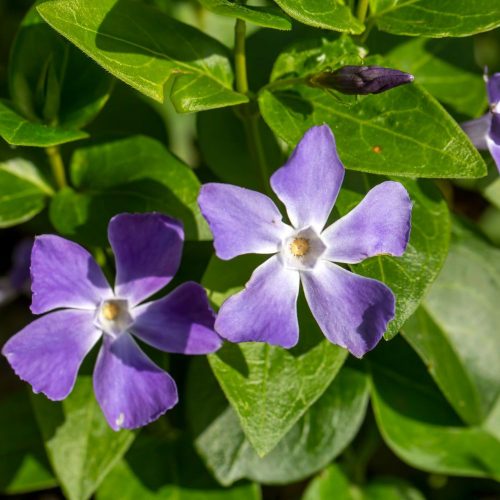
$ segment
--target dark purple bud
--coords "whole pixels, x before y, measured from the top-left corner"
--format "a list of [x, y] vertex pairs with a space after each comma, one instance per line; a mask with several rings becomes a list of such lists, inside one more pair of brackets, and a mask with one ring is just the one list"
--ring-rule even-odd
[[414, 78], [412, 75], [398, 70], [376, 66], [350, 66], [344, 66], [334, 71], [326, 71], [313, 75], [309, 80], [309, 84], [315, 87], [319, 87], [333, 89], [345, 94], [377, 94], [407, 83], [413, 82]]

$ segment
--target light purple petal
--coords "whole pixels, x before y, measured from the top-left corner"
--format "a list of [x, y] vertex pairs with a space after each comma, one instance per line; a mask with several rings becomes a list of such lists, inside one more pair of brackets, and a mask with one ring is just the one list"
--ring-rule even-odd
[[217, 351], [222, 344], [222, 340], [213, 330], [215, 315], [209, 304], [205, 290], [195, 282], [189, 282], [180, 286], [162, 299], [139, 306], [133, 311], [135, 317], [133, 331], [140, 339], [156, 348], [167, 352], [189, 354], [206, 354]]
[[95, 309], [102, 299], [112, 296], [112, 292], [103, 273], [89, 252], [76, 243], [70, 241], [54, 235], [43, 235], [35, 239], [31, 256], [32, 300], [31, 311], [36, 314], [40, 314], [58, 308]]
[[141, 350], [129, 334], [125, 333], [113, 341], [110, 336], [105, 336], [95, 367], [93, 380], [96, 397], [111, 428], [115, 430], [126, 429], [132, 429], [144, 426], [153, 421], [177, 404], [178, 398], [176, 385], [173, 379], [150, 360]]
[[166, 216], [156, 213], [147, 213], [143, 214], [121, 214], [112, 218], [108, 227], [108, 238], [115, 254], [116, 266], [116, 273], [115, 292], [118, 297], [128, 299], [132, 306], [151, 296], [169, 283], [179, 267], [182, 251], [184, 236], [181, 222]]
[[496, 73], [488, 77], [487, 84], [487, 88], [489, 100], [490, 104], [494, 105], [500, 101], [500, 73]]
[[271, 185], [273, 190], [285, 205], [291, 222], [297, 230], [311, 225], [317, 232], [321, 232], [333, 207], [342, 183], [344, 175], [344, 168], [337, 154], [334, 136], [330, 129], [327, 125], [313, 127], [307, 131], [284, 166], [275, 172], [271, 178]]
[[369, 257], [382, 254], [400, 256], [404, 253], [410, 236], [412, 203], [405, 188], [399, 182], [386, 181], [371, 189], [360, 203], [353, 210], [326, 229], [321, 237], [327, 247], [324, 258], [335, 262], [350, 263], [357, 263]]
[[284, 268], [277, 256], [273, 256], [255, 270], [245, 288], [225, 301], [220, 310], [215, 323], [215, 329], [222, 337], [232, 342], [266, 342], [272, 345], [277, 345], [287, 348], [294, 346], [298, 340], [297, 299], [299, 288], [299, 272]]
[[482, 150], [487, 149], [487, 144], [486, 140], [491, 124], [491, 113], [488, 113], [480, 118], [464, 122], [460, 124], [461, 127], [468, 136], [475, 147]]
[[321, 261], [313, 271], [301, 273], [306, 299], [316, 320], [326, 337], [333, 343], [346, 348], [356, 357], [362, 357], [365, 353], [374, 348], [386, 331], [388, 322], [395, 316], [395, 298], [391, 290], [381, 282], [354, 274], [336, 265], [326, 261]]
[[224, 260], [228, 260], [236, 256], [249, 253], [266, 254], [278, 252], [280, 242], [291, 232], [291, 228], [282, 222], [282, 215], [272, 200], [265, 195], [255, 191], [227, 184], [210, 183], [202, 186], [198, 199], [199, 206], [213, 233], [215, 250], [218, 257]]
[[488, 148], [496, 164], [497, 168], [500, 173], [500, 113], [493, 113], [490, 132], [487, 141]]
[[2, 353], [8, 360], [17, 375], [31, 385], [35, 393], [42, 393], [52, 400], [61, 400], [68, 396], [74, 385], [80, 365], [87, 354], [102, 335], [93, 324], [94, 313], [90, 311], [72, 310], [63, 310], [50, 313], [32, 322], [9, 340], [2, 349]]

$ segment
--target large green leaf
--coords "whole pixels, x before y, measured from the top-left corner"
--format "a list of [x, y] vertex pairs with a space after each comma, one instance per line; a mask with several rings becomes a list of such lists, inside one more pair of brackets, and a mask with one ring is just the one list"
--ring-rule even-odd
[[[337, 95], [322, 89], [299, 85], [292, 88], [277, 87], [262, 91], [259, 99], [260, 109], [265, 120], [274, 132], [288, 144], [294, 146], [311, 126], [326, 123], [331, 127], [336, 137], [339, 154], [346, 168], [380, 174], [416, 177], [480, 177], [486, 175], [486, 167], [482, 158], [458, 125], [432, 96], [418, 85], [410, 84], [379, 94], [356, 98]], [[273, 82], [292, 76], [304, 77], [323, 70], [328, 66], [333, 67], [349, 64], [361, 64], [358, 49], [350, 40], [340, 39], [333, 42], [323, 39], [297, 45], [282, 53], [274, 66], [272, 77]], [[378, 64], [385, 64], [377, 59]]]
[[113, 78], [66, 40], [58, 34], [43, 21], [34, 6], [24, 18], [12, 47], [9, 63], [9, 82], [11, 98], [18, 109], [31, 121], [39, 121], [51, 125], [56, 125], [66, 128], [80, 128], [89, 122], [102, 108], [110, 95]]
[[353, 15], [350, 8], [346, 6], [344, 0], [331, 0], [326, 8], [324, 1], [320, 0], [275, 0], [276, 3], [288, 14], [293, 18], [303, 23], [314, 27], [328, 29], [336, 31], [358, 34], [364, 31], [364, 25], [357, 19]]
[[11, 104], [4, 100], [0, 100], [0, 137], [4, 139], [8, 144], [19, 146], [27, 146], [46, 147], [58, 145], [81, 139], [88, 137], [88, 134], [82, 131], [49, 126], [44, 124], [30, 121], [22, 116], [15, 110]]
[[167, 81], [174, 78], [171, 97], [176, 109], [181, 112], [194, 111], [238, 104], [248, 101], [246, 97], [232, 90], [233, 75], [226, 48], [215, 40], [195, 29], [173, 19], [157, 10], [130, 0], [47, 0], [38, 7], [39, 13], [49, 24], [115, 76], [150, 97], [160, 102], [164, 102], [164, 88]]
[[[288, 350], [262, 343], [227, 344], [215, 354], [209, 356], [210, 364], [226, 396], [238, 415], [243, 429], [249, 441], [261, 457], [269, 453], [315, 401], [320, 397], [330, 384], [345, 360], [347, 351], [331, 344], [321, 334], [304, 301], [299, 300], [299, 321], [301, 340], [294, 349]], [[242, 288], [261, 258], [252, 255], [240, 257], [229, 262], [225, 262], [213, 257], [202, 280], [211, 300], [217, 307], [229, 296]]]
[[23, 391], [6, 397], [0, 401], [0, 464], [0, 493], [16, 494], [39, 490], [56, 486], [56, 481], [51, 472], [40, 435], [27, 392]]
[[62, 488], [69, 500], [86, 500], [90, 497], [116, 462], [120, 460], [134, 439], [134, 433], [124, 430], [116, 432], [109, 427], [95, 399], [91, 376], [80, 376], [70, 396], [61, 403], [55, 403], [48, 400], [43, 396], [34, 396], [33, 401], [36, 417], [41, 430], [50, 462]]
[[201, 215], [196, 201], [200, 185], [194, 173], [184, 164], [168, 152], [161, 143], [144, 136], [134, 136], [80, 149], [74, 153], [71, 163], [71, 178], [77, 191], [69, 188], [59, 191], [53, 200], [50, 211], [51, 219], [57, 229], [64, 234], [74, 235], [91, 244], [106, 245], [106, 230], [109, 219], [117, 213], [128, 212], [160, 211], [183, 220], [187, 239], [209, 239], [211, 236], [204, 220]]
[[[399, 179], [408, 191], [413, 203], [410, 239], [407, 249], [402, 257], [380, 256], [374, 257], [352, 267], [355, 272], [382, 281], [388, 285], [396, 296], [396, 316], [389, 326], [385, 336], [388, 339], [392, 338], [399, 330], [406, 320], [413, 314], [442, 268], [448, 251], [450, 230], [450, 218], [447, 204], [436, 187], [430, 181]], [[344, 215], [361, 201], [368, 189], [379, 183], [381, 178], [351, 172], [347, 174], [345, 182], [335, 206], [340, 215]]]
[[500, 293], [500, 251], [465, 229], [456, 224], [453, 242], [443, 270], [425, 300], [422, 308], [404, 327], [405, 336], [427, 365], [430, 372], [451, 404], [464, 421], [471, 424], [478, 424], [485, 420], [500, 394], [500, 369], [497, 360], [500, 349], [500, 311], [497, 304]]
[[96, 499], [101, 500], [175, 500], [260, 500], [260, 490], [258, 485], [250, 483], [241, 483], [231, 488], [223, 488], [217, 484], [207, 471], [194, 451], [191, 444], [185, 438], [169, 439], [162, 435], [143, 434], [138, 437], [125, 457], [118, 463], [107, 477], [97, 492]]
[[377, 424], [386, 443], [401, 459], [414, 467], [431, 472], [453, 475], [481, 477], [487, 477], [500, 480], [500, 441], [490, 429], [478, 426], [464, 426], [437, 388], [422, 363], [400, 336], [389, 343], [376, 349], [368, 359], [372, 375], [372, 401]]
[[0, 164], [0, 228], [15, 225], [26, 221], [30, 219], [40, 212], [45, 206], [47, 197], [53, 194], [51, 187], [44, 181], [33, 164], [25, 160], [19, 158], [10, 160]]
[[372, 12], [371, 20], [374, 20], [379, 28], [384, 31], [400, 35], [422, 35], [428, 37], [465, 36], [490, 30], [500, 26], [500, 2], [489, 0], [389, 0], [370, 0], [370, 5]]
[[441, 102], [449, 106], [458, 112], [473, 117], [479, 116], [485, 109], [487, 104], [485, 85], [481, 72], [474, 60], [474, 47], [472, 38], [433, 40], [434, 39], [417, 38], [399, 45], [387, 55], [391, 66], [415, 75], [415, 81], [422, 86]]
[[195, 445], [209, 467], [222, 484], [231, 484], [241, 478], [247, 478], [262, 483], [288, 483], [301, 480], [325, 466], [343, 450], [354, 437], [363, 421], [368, 400], [368, 386], [366, 374], [348, 366], [342, 368], [338, 375], [319, 399], [307, 411], [266, 457], [259, 458], [242, 431], [237, 415], [228, 403], [204, 359], [197, 359], [192, 363], [188, 379], [187, 394], [188, 415], [195, 438]]
[[279, 9], [274, 6], [256, 6], [246, 5], [226, 0], [200, 0], [200, 3], [207, 9], [219, 15], [241, 19], [260, 26], [282, 30], [291, 30], [292, 24], [288, 16]]

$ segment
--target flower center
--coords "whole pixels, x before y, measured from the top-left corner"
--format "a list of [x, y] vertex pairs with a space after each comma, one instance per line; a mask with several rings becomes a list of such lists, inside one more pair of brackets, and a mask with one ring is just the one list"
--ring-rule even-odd
[[297, 257], [302, 257], [306, 255], [309, 251], [310, 247], [309, 240], [305, 238], [300, 237], [294, 239], [290, 244], [290, 250], [293, 255]]
[[111, 320], [109, 321], [115, 320], [118, 316], [120, 312], [120, 307], [114, 302], [108, 301], [102, 304], [102, 314], [106, 320]]
[[94, 323], [100, 330], [115, 337], [128, 330], [133, 323], [133, 319], [129, 311], [128, 301], [124, 299], [110, 299], [102, 302], [96, 310], [96, 313]]

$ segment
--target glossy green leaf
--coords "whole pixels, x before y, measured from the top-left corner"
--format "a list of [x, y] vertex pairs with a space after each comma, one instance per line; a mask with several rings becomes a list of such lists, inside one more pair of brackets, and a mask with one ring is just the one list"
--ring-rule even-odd
[[[292, 87], [275, 87], [262, 92], [259, 98], [260, 109], [265, 120], [274, 132], [288, 144], [293, 147], [311, 126], [327, 123], [335, 134], [339, 154], [346, 168], [380, 174], [415, 177], [460, 178], [480, 177], [486, 175], [486, 167], [482, 158], [458, 125], [431, 95], [414, 83], [379, 94], [356, 98], [334, 94], [322, 89], [299, 85]], [[347, 64], [361, 64], [358, 48], [345, 38], [332, 42], [322, 39], [293, 47], [280, 55], [273, 69], [272, 80], [276, 83], [279, 79], [294, 76], [304, 77], [323, 70], [328, 66], [335, 67]], [[383, 65], [384, 61], [377, 58], [376, 62]]]
[[82, 131], [49, 126], [41, 123], [31, 122], [22, 116], [15, 110], [11, 104], [4, 100], [0, 100], [0, 137], [4, 139], [8, 144], [19, 146], [27, 146], [46, 147], [58, 145], [86, 138], [88, 134]]
[[455, 225], [453, 242], [448, 257], [441, 273], [424, 302], [422, 310], [403, 327], [405, 336], [427, 365], [431, 374], [457, 413], [469, 424], [478, 424], [485, 420], [500, 395], [500, 367], [496, 361], [500, 350], [500, 311], [497, 304], [500, 293], [500, 251], [462, 227]]
[[48, 0], [39, 6], [38, 11], [49, 24], [115, 76], [146, 95], [160, 102], [164, 102], [164, 88], [167, 81], [173, 78], [171, 98], [178, 112], [196, 111], [238, 104], [248, 101], [246, 97], [232, 90], [233, 75], [226, 48], [214, 39], [189, 26], [173, 19], [157, 10], [130, 0]]
[[7, 494], [17, 494], [49, 488], [56, 485], [56, 481], [51, 472], [40, 435], [27, 392], [23, 391], [3, 398], [0, 402], [0, 460], [1, 464], [0, 471], [0, 492]]
[[281, 30], [291, 30], [292, 24], [288, 16], [279, 9], [273, 6], [254, 6], [236, 3], [228, 0], [200, 0], [200, 3], [207, 9], [219, 15], [240, 19], [259, 26]]
[[346, 5], [344, 0], [331, 0], [326, 9], [323, 0], [275, 0], [278, 5], [289, 15], [300, 22], [317, 28], [321, 28], [354, 34], [358, 34], [364, 31], [364, 26], [352, 13], [351, 9]]
[[95, 399], [91, 376], [80, 376], [70, 396], [61, 403], [51, 402], [43, 396], [33, 396], [33, 402], [36, 416], [45, 444], [46, 450], [54, 471], [65, 494], [69, 500], [86, 500], [90, 497], [113, 466], [122, 458], [134, 439], [134, 433], [124, 430], [116, 432], [109, 427]]
[[485, 0], [439, 0], [370, 0], [370, 5], [372, 12], [371, 20], [375, 21], [380, 30], [400, 35], [422, 35], [428, 37], [466, 36], [494, 29], [500, 25], [500, 5], [497, 1]]
[[0, 228], [19, 224], [30, 219], [40, 212], [45, 206], [47, 197], [52, 195], [52, 189], [42, 178], [33, 164], [25, 160], [19, 158], [10, 160], [0, 164]]
[[223, 484], [231, 484], [241, 478], [248, 478], [265, 484], [288, 483], [302, 480], [326, 465], [341, 452], [355, 436], [364, 418], [368, 399], [368, 385], [366, 374], [348, 366], [344, 367], [319, 399], [314, 403], [271, 452], [263, 458], [259, 458], [242, 431], [237, 415], [228, 403], [204, 359], [197, 359], [192, 363], [188, 379], [187, 398], [188, 416], [195, 438], [196, 448], [216, 477]]
[[55, 125], [67, 128], [79, 128], [90, 122], [105, 104], [111, 92], [113, 78], [44, 22], [33, 7], [24, 18], [12, 47], [9, 63], [9, 84], [11, 97], [17, 108], [31, 121], [40, 121], [49, 125]]
[[[387, 284], [396, 296], [396, 317], [391, 322], [385, 335], [386, 339], [390, 339], [396, 334], [407, 319], [413, 314], [442, 268], [448, 251], [450, 232], [450, 218], [447, 204], [436, 187], [430, 181], [418, 180], [398, 179], [406, 188], [413, 203], [410, 240], [403, 257], [379, 256], [368, 259], [352, 267], [356, 273], [380, 280]], [[335, 206], [340, 215], [344, 215], [360, 202], [368, 190], [381, 182], [381, 178], [352, 172], [347, 174], [345, 182]]]
[[474, 47], [472, 38], [458, 39], [444, 39], [436, 40], [421, 38], [417, 38], [399, 45], [387, 55], [391, 66], [415, 75], [415, 82], [422, 86], [441, 102], [449, 106], [457, 112], [473, 117], [479, 116], [486, 108], [487, 104], [485, 84], [481, 70], [474, 61]]
[[[301, 340], [295, 348], [288, 350], [262, 343], [225, 344], [221, 350], [209, 356], [210, 364], [226, 396], [238, 415], [242, 427], [249, 441], [261, 457], [269, 453], [315, 401], [320, 397], [330, 384], [345, 360], [347, 351], [332, 344], [324, 338], [302, 299], [299, 303], [299, 323]], [[202, 282], [208, 292], [210, 299], [217, 307], [230, 295], [241, 289], [255, 267], [262, 258], [251, 255], [225, 262], [213, 257], [208, 267]]]
[[199, 181], [190, 169], [167, 151], [161, 143], [144, 136], [134, 136], [80, 149], [74, 153], [71, 163], [71, 177], [76, 190], [68, 188], [57, 193], [52, 203], [50, 211], [51, 220], [57, 229], [64, 234], [75, 235], [92, 244], [106, 245], [107, 225], [111, 217], [121, 212], [134, 212], [159, 211], [182, 220], [187, 239], [208, 239], [212, 237], [201, 215], [196, 201], [200, 186]]
[[377, 424], [386, 443], [401, 459], [414, 467], [427, 471], [441, 474], [492, 478], [500, 481], [500, 440], [488, 429], [477, 426], [464, 426], [437, 388], [424, 366], [417, 356], [399, 336], [389, 343], [378, 347], [368, 359], [372, 375], [372, 401]]
[[260, 500], [260, 489], [256, 484], [248, 483], [241, 483], [231, 488], [224, 488], [218, 485], [210, 475], [194, 452], [191, 444], [185, 439], [169, 439], [161, 435], [143, 434], [138, 437], [125, 457], [114, 468], [104, 481], [96, 495], [96, 500], [163, 500]]

